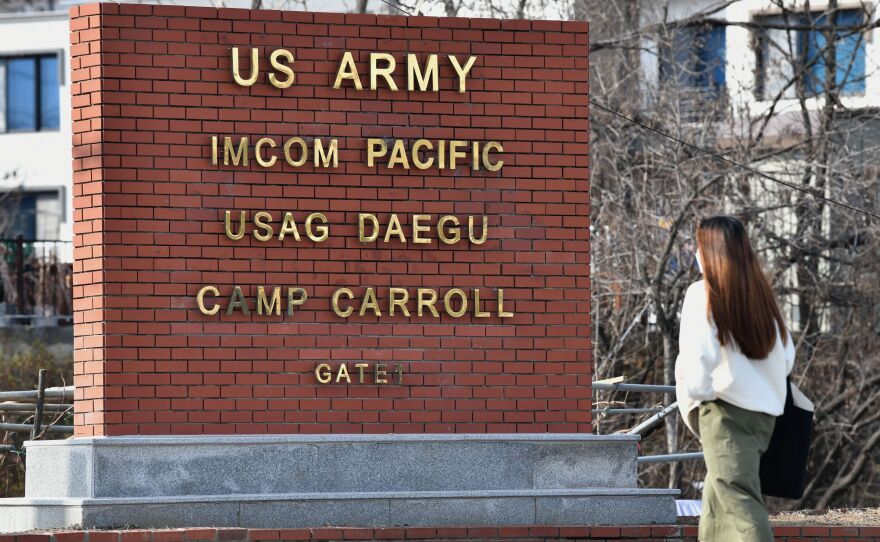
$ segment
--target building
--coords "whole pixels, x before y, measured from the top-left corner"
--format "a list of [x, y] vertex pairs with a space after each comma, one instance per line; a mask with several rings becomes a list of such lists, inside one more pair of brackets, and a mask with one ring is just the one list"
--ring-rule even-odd
[[0, 13], [0, 240], [0, 327], [25, 324], [47, 326], [68, 323], [71, 312], [72, 210], [72, 172], [68, 19], [65, 11]]
[[[17, 0], [0, 5], [0, 254], [0, 327], [12, 325], [53, 325], [71, 314], [70, 266], [73, 258], [72, 136], [70, 86], [69, 7], [83, 2], [79, 0]], [[252, 0], [190, 0], [187, 4], [204, 6], [251, 7]], [[296, 4], [282, 0], [265, 0], [261, 5], [268, 9], [307, 9], [314, 7], [306, 3]], [[321, 11], [348, 11], [351, 7], [340, 1], [313, 3]]]
[[[67, 0], [59, 2], [13, 2], [1, 10], [16, 10], [0, 14], [0, 181], [0, 203], [5, 219], [0, 217], [0, 238], [13, 239], [21, 234], [26, 240], [72, 241], [71, 140], [68, 7], [80, 2]], [[250, 7], [250, 0], [227, 0], [222, 4], [232, 7]], [[346, 11], [342, 2], [329, 2], [320, 7], [327, 10]], [[195, 0], [189, 3], [196, 5], [213, 5], [217, 2]], [[66, 250], [65, 259], [70, 262], [71, 252]], [[55, 7], [57, 11], [37, 11]]]
[[72, 233], [70, 96], [67, 60], [69, 56], [68, 22], [66, 12], [0, 13], [0, 146], [0, 177], [7, 177], [0, 187], [5, 193], [7, 225], [1, 237], [14, 238], [19, 235], [29, 240], [71, 240]]
[[[797, 1], [784, 6], [764, 0], [746, 0], [722, 4], [707, 0], [693, 1], [674, 0], [663, 6], [641, 3], [640, 26], [651, 31], [642, 38], [643, 105], [650, 111], [658, 106], [673, 112], [681, 126], [699, 126], [703, 143], [718, 149], [734, 149], [741, 160], [776, 153], [775, 158], [756, 160], [754, 166], [766, 174], [857, 206], [871, 205], [871, 190], [866, 193], [867, 179], [877, 170], [875, 153], [865, 149], [866, 141], [877, 142], [873, 134], [880, 105], [880, 51], [873, 7], [861, 2], [841, 2], [832, 10], [828, 2], [808, 3]], [[794, 330], [815, 329], [829, 331], [837, 326], [827, 308], [857, 294], [852, 284], [859, 279], [831, 269], [847, 247], [834, 238], [848, 239], [861, 225], [839, 208], [806, 199], [815, 209], [804, 209], [802, 194], [756, 175], [747, 181], [752, 207], [774, 209], [754, 214], [753, 220], [771, 241], [758, 248], [780, 274], [787, 319]], [[738, 212], [742, 206], [732, 200], [727, 211]], [[812, 291], [817, 276], [821, 291]]]
[[840, 87], [843, 106], [849, 110], [880, 106], [880, 72], [877, 68], [880, 55], [875, 28], [853, 31], [870, 22], [866, 20], [873, 13], [859, 2], [842, 2], [828, 20], [828, 2], [810, 3], [810, 13], [804, 13], [804, 1], [794, 2], [785, 13], [773, 3], [765, 0], [745, 0], [731, 3], [720, 9], [710, 0], [691, 1], [677, 0], [669, 2], [667, 12], [655, 5], [642, 5], [642, 24], [646, 26], [666, 22], [671, 31], [665, 40], [647, 39], [642, 57], [645, 79], [650, 84], [673, 83], [695, 92], [726, 95], [735, 114], [745, 112], [752, 116], [764, 115], [770, 107], [791, 111], [798, 101], [797, 85], [802, 85], [809, 107], [818, 108], [822, 105], [825, 80], [826, 33], [831, 25], [837, 28], [836, 52], [836, 84]]

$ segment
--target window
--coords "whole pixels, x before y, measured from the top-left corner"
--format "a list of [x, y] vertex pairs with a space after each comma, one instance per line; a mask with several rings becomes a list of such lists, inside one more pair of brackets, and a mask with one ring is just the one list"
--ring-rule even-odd
[[22, 235], [26, 239], [35, 239], [36, 233], [36, 197], [31, 194], [19, 194], [0, 194], [0, 208], [2, 208], [7, 219], [0, 226], [3, 229], [1, 237], [10, 238], [14, 238], [18, 235]]
[[862, 24], [862, 10], [838, 10], [829, 17], [826, 13], [797, 14], [761, 17], [756, 22], [779, 27], [801, 27], [796, 29], [776, 28], [762, 28], [757, 31], [757, 96], [762, 99], [789, 98], [797, 96], [797, 85], [801, 85], [805, 94], [811, 96], [823, 93], [825, 89], [827, 41], [826, 34], [828, 26], [835, 26], [834, 83], [842, 94], [864, 93], [865, 87], [865, 46], [863, 34], [854, 30]]
[[0, 86], [4, 98], [0, 103], [3, 107], [0, 111], [0, 132], [16, 132], [50, 130], [57, 130], [59, 126], [59, 106], [60, 84], [58, 55], [25, 56], [0, 58]]
[[660, 49], [660, 80], [664, 83], [673, 83], [683, 89], [693, 89], [718, 95], [725, 86], [725, 26], [706, 22], [676, 28], [669, 42]]
[[17, 192], [0, 192], [0, 238], [14, 238], [19, 235], [30, 240], [55, 240], [59, 238], [60, 228], [64, 211], [63, 206], [62, 191], [60, 189]]

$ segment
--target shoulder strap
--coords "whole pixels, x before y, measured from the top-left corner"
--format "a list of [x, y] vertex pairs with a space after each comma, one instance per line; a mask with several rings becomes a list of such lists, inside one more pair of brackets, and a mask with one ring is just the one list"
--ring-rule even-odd
[[786, 407], [793, 406], [793, 398], [791, 378], [790, 375], [786, 377], [786, 396], [785, 405]]

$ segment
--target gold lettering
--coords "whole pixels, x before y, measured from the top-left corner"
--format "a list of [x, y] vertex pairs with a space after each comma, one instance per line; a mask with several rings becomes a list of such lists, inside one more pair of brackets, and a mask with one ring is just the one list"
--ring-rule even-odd
[[425, 139], [419, 139], [413, 144], [412, 151], [412, 160], [417, 169], [428, 169], [433, 165], [434, 159], [433, 157], [428, 157], [428, 159], [423, 162], [419, 153], [423, 147], [430, 151], [433, 148], [431, 142]]
[[217, 287], [208, 285], [201, 288], [197, 294], [197, 304], [199, 309], [202, 314], [210, 316], [218, 313], [220, 309], [220, 305], [216, 303], [209, 309], [204, 305], [204, 297], [207, 292], [214, 296], [220, 295]]
[[404, 316], [411, 317], [406, 304], [409, 300], [409, 294], [406, 289], [402, 288], [391, 287], [389, 292], [390, 304], [390, 308], [389, 312], [390, 316], [395, 316], [395, 307], [399, 307]]
[[269, 80], [272, 85], [280, 89], [285, 89], [291, 86], [295, 81], [295, 74], [292, 68], [287, 65], [281, 63], [282, 58], [289, 64], [294, 63], [294, 56], [290, 51], [283, 49], [276, 49], [270, 56], [270, 62], [273, 68], [287, 76], [286, 80], [280, 81], [273, 72], [269, 74]]
[[227, 210], [225, 213], [225, 232], [227, 237], [232, 240], [238, 240], [242, 239], [245, 233], [245, 211], [240, 211], [239, 218], [239, 229], [238, 233], [233, 233], [231, 223], [231, 211]]
[[[457, 217], [450, 215], [445, 215], [438, 221], [438, 238], [444, 243], [450, 245], [457, 243], [461, 238], [461, 234], [458, 227], [459, 221]], [[447, 222], [451, 223], [456, 227], [451, 227], [447, 230], [444, 228]]]
[[332, 301], [332, 310], [339, 316], [345, 318], [351, 315], [353, 311], [353, 307], [348, 307], [345, 309], [340, 309], [339, 302], [339, 298], [344, 295], [349, 299], [353, 299], [353, 292], [347, 288], [340, 288], [333, 292]]
[[233, 146], [231, 137], [224, 137], [224, 165], [229, 165], [231, 156], [233, 165], [237, 166], [239, 165], [248, 166], [248, 137], [242, 137], [239, 142], [237, 153]]
[[343, 54], [333, 87], [335, 89], [339, 89], [343, 80], [353, 80], [356, 90], [361, 90], [363, 89], [353, 57], [351, 52], [347, 51]]
[[482, 151], [482, 161], [486, 169], [493, 172], [501, 169], [504, 163], [503, 159], [496, 162], [490, 162], [489, 157], [489, 152], [493, 149], [503, 153], [503, 148], [501, 144], [497, 142], [492, 141], [485, 144]]
[[395, 167], [395, 165], [400, 164], [405, 169], [410, 169], [407, 153], [402, 140], [396, 140], [392, 149], [391, 155], [386, 166], [390, 169]]
[[504, 318], [513, 317], [515, 313], [511, 312], [505, 312], [503, 308], [504, 295], [503, 294], [503, 289], [499, 288], [497, 293], [498, 301], [498, 313], [499, 317]]
[[476, 237], [474, 233], [474, 217], [469, 215], [468, 219], [469, 237], [471, 243], [479, 245], [484, 243], [487, 239], [488, 223], [488, 218], [485, 214], [482, 217], [482, 236], [479, 238]]
[[431, 244], [431, 239], [419, 236], [421, 233], [430, 231], [430, 227], [421, 224], [421, 220], [430, 220], [432, 215], [425, 215], [417, 214], [413, 216], [412, 228], [413, 242], [415, 244]]
[[367, 163], [368, 167], [373, 167], [375, 158], [384, 157], [387, 153], [387, 144], [383, 139], [369, 138], [367, 141]]
[[[377, 90], [377, 80], [379, 76], [384, 78], [388, 87], [393, 91], [397, 91], [399, 89], [391, 76], [396, 66], [396, 62], [393, 56], [387, 53], [370, 53], [370, 90]], [[381, 69], [378, 65], [379, 61], [384, 61], [387, 65]]]
[[[463, 316], [467, 311], [467, 296], [460, 288], [452, 288], [444, 295], [444, 305], [447, 313], [451, 316], [457, 318]], [[452, 303], [452, 296], [458, 296], [461, 302], [459, 310], [454, 309]]]
[[257, 313], [261, 315], [264, 314], [269, 315], [274, 313], [280, 317], [281, 311], [280, 293], [281, 291], [280, 287], [274, 287], [272, 291], [271, 300], [267, 298], [264, 286], [258, 286], [257, 291]]
[[277, 156], [271, 156], [269, 160], [264, 160], [264, 159], [261, 153], [261, 149], [264, 144], [268, 144], [270, 148], [275, 148], [276, 144], [274, 140], [270, 138], [265, 137], [258, 140], [255, 146], [255, 158], [258, 164], [263, 167], [271, 167], [277, 162]]
[[[329, 227], [327, 224], [327, 217], [321, 213], [311, 213], [306, 220], [305, 225], [307, 236], [314, 242], [322, 242], [328, 238], [329, 234]], [[322, 224], [313, 227], [312, 224], [315, 219]], [[317, 231], [317, 236], [315, 233]]]
[[465, 152], [459, 150], [461, 146], [466, 146], [466, 142], [455, 140], [449, 141], [449, 169], [456, 169], [456, 158], [465, 158], [466, 156]]
[[364, 369], [369, 367], [370, 366], [366, 363], [356, 363], [355, 366], [358, 370], [359, 375], [358, 380], [360, 384], [364, 384]]
[[[359, 228], [359, 241], [362, 243], [372, 242], [377, 239], [379, 232], [379, 226], [377, 217], [375, 215], [366, 213], [360, 213], [358, 218]], [[365, 235], [366, 221], [371, 221], [373, 230], [370, 235]]]
[[472, 169], [475, 171], [479, 171], [480, 167], [479, 143], [475, 141], [472, 144]]
[[331, 381], [332, 377], [329, 364], [323, 363], [316, 366], [315, 371], [315, 375], [318, 382], [322, 384], [327, 384]]
[[406, 243], [406, 239], [402, 229], [402, 226], [396, 214], [392, 214], [386, 232], [384, 239], [384, 243], [388, 243], [392, 235], [397, 235], [399, 239], [402, 243]]
[[[437, 92], [439, 88], [438, 81], [438, 58], [436, 54], [432, 54], [428, 55], [428, 61], [424, 72], [421, 71], [416, 54], [407, 54], [407, 61], [408, 72], [407, 83], [407, 91], [415, 91], [415, 82], [418, 81], [419, 90], [423, 92], [430, 90]], [[430, 79], [430, 89], [429, 86], [429, 77]]]
[[480, 292], [479, 288], [474, 288], [474, 316], [477, 318], [482, 318], [489, 317], [490, 313], [486, 311], [481, 311], [480, 306]]
[[271, 224], [265, 221], [271, 222], [272, 219], [270, 213], [264, 211], [260, 211], [254, 215], [254, 219], [253, 219], [255, 228], [253, 231], [253, 236], [260, 241], [267, 241], [273, 236], [273, 228]]
[[388, 382], [386, 378], [388, 372], [384, 369], [388, 366], [382, 363], [376, 363], [374, 366], [374, 382], [377, 384], [387, 384]]
[[[295, 307], [303, 305], [307, 299], [307, 293], [303, 288], [297, 287], [296, 288], [290, 287], [287, 294], [288, 300], [288, 307], [287, 314], [292, 317]], [[299, 294], [295, 296], [294, 294]]]
[[[297, 167], [304, 165], [308, 157], [308, 150], [305, 141], [299, 137], [288, 138], [283, 147], [286, 162], [292, 166]], [[290, 147], [294, 144], [300, 145], [300, 159], [294, 161], [290, 153]]]
[[251, 47], [251, 71], [249, 77], [246, 79], [242, 78], [240, 74], [239, 63], [239, 51], [238, 47], [233, 47], [231, 52], [232, 56], [232, 72], [234, 80], [238, 85], [246, 87], [252, 86], [256, 81], [258, 77], [259, 69], [258, 49]]
[[249, 315], [249, 309], [243, 293], [239, 286], [235, 286], [229, 300], [226, 314], [230, 316], [237, 307], [245, 315]]
[[293, 234], [293, 236], [296, 241], [300, 241], [300, 235], [297, 228], [294, 217], [292, 212], [289, 211], [285, 213], [279, 233], [278, 240], [282, 242], [288, 233]]
[[351, 380], [345, 363], [341, 363], [339, 367], [335, 381], [336, 383], [340, 383], [340, 381], [344, 378], [347, 384], [351, 384]]
[[439, 318], [439, 313], [434, 305], [439, 297], [435, 289], [419, 288], [417, 290], [417, 314], [419, 317], [423, 316], [423, 309], [426, 308], [431, 312], [434, 318]]
[[372, 309], [376, 317], [382, 316], [373, 287], [367, 287], [360, 309], [359, 315], [363, 317], [368, 309]]
[[470, 56], [463, 68], [461, 66], [457, 58], [453, 55], [449, 55], [449, 59], [459, 78], [459, 85], [458, 92], [463, 94], [466, 90], [466, 76], [473, 66], [476, 59], [476, 56]]
[[314, 150], [315, 154], [314, 159], [314, 167], [330, 167], [330, 163], [332, 162], [332, 167], [338, 167], [338, 139], [332, 139], [327, 153], [325, 153], [321, 139], [315, 139], [314, 142], [315, 146]]

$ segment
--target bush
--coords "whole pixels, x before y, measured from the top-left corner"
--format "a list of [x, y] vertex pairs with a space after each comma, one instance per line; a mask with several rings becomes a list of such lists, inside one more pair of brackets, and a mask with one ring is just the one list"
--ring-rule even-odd
[[[0, 339], [0, 391], [13, 391], [35, 389], [37, 385], [39, 369], [47, 369], [46, 380], [46, 387], [71, 385], [73, 381], [72, 374], [73, 365], [71, 355], [55, 356], [42, 342], [34, 342], [28, 347], [22, 348], [7, 335]], [[15, 451], [10, 453], [0, 453], [0, 497], [9, 497], [24, 496], [24, 487], [25, 461], [20, 451], [24, 442], [30, 438], [29, 433], [0, 431], [0, 444], [12, 445]], [[25, 412], [0, 412], [0, 421], [7, 423], [33, 423], [33, 413]], [[56, 423], [62, 425], [72, 424], [72, 414], [68, 413]], [[64, 438], [64, 436], [56, 433], [49, 433], [43, 438]], [[52, 422], [55, 418], [44, 417], [44, 424]]]

